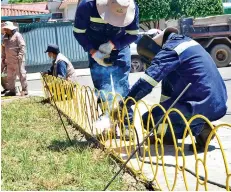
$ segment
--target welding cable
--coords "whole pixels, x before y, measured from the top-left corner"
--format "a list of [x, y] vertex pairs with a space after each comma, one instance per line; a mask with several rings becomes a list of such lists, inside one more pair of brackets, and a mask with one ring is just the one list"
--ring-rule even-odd
[[[143, 162], [144, 163], [155, 165], [170, 167], [175, 167], [176, 169], [176, 165], [172, 164], [164, 163], [166, 164], [157, 163], [149, 161], [143, 160], [143, 157], [142, 156], [140, 147], [138, 149], [138, 156], [139, 161]], [[217, 182], [207, 179], [207, 183], [208, 183], [218, 186], [218, 187], [226, 189], [226, 186]], [[197, 177], [196, 173], [185, 167], [181, 166], [178, 166], [182, 169], [183, 169], [191, 174], [196, 177]], [[136, 136], [137, 144], [139, 146], [140, 146], [139, 139], [138, 133], [135, 127], [134, 128]], [[204, 181], [205, 181], [205, 177], [204, 177], [200, 175], [198, 175], [201, 180]], [[228, 189], [231, 190], [231, 187]]]

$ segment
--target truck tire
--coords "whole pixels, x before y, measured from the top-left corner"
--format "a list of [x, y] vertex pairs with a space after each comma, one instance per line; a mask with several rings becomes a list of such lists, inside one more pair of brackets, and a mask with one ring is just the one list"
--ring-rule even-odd
[[223, 67], [224, 67], [228, 66], [231, 62], [231, 50], [227, 45], [223, 44], [219, 44], [217, 45], [212, 48], [210, 53], [216, 64], [218, 68]]
[[132, 56], [131, 61], [131, 73], [138, 72], [142, 72], [144, 69], [144, 65], [140, 58], [138, 57], [140, 56]]

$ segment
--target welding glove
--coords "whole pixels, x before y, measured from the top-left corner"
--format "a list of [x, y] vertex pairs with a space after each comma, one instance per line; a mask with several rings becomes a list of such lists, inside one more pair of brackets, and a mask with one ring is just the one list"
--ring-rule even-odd
[[105, 67], [111, 66], [113, 64], [111, 63], [105, 63], [104, 60], [105, 58], [109, 58], [110, 56], [107, 54], [103, 53], [99, 51], [96, 51], [96, 52], [92, 54], [92, 58], [100, 65], [104, 66]]
[[111, 41], [107, 41], [109, 42], [100, 45], [99, 50], [100, 51], [103, 53], [108, 54], [108, 56], [115, 47], [115, 46]]
[[127, 98], [124, 98], [124, 101], [122, 100], [118, 101], [118, 103], [117, 107], [114, 107], [111, 111], [111, 117], [112, 115], [115, 119], [122, 115], [122, 111], [125, 110], [125, 111], [124, 111], [126, 115], [126, 110], [125, 108], [127, 108], [127, 112], [129, 112], [132, 105], [134, 105], [134, 103], [131, 99], [126, 102], [126, 105], [124, 102]]
[[140, 100], [150, 93], [151, 93], [151, 92], [153, 88], [154, 87], [147, 82], [147, 81], [142, 78], [140, 78], [131, 88], [128, 93], [127, 97], [131, 97], [134, 98], [135, 101], [139, 101]]

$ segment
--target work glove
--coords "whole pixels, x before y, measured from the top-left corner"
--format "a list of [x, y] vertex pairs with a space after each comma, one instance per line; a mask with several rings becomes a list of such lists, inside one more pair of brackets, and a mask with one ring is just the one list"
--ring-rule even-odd
[[107, 41], [109, 42], [100, 45], [99, 50], [100, 51], [103, 53], [107, 54], [108, 56], [114, 48], [115, 46], [111, 41]]
[[103, 67], [107, 67], [112, 65], [112, 63], [105, 63], [104, 60], [105, 58], [109, 58], [110, 56], [107, 54], [103, 53], [99, 51], [97, 51], [92, 54], [92, 58], [100, 65], [105, 66]]
[[134, 102], [131, 100], [127, 101], [126, 105], [125, 107], [125, 103], [124, 102], [127, 98], [124, 98], [124, 101], [121, 100], [117, 102], [119, 103], [118, 104], [116, 108], [115, 106], [111, 111], [111, 116], [114, 116], [114, 118], [117, 118], [122, 115], [122, 110], [125, 110], [126, 107], [127, 109], [128, 112], [133, 104], [134, 106]]

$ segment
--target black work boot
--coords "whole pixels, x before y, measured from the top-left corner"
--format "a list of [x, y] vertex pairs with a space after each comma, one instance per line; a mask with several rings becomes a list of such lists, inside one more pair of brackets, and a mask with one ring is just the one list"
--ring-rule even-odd
[[[173, 138], [168, 136], [164, 136], [163, 139], [163, 144], [166, 145], [174, 145], [174, 143]], [[152, 134], [149, 138], [150, 142], [150, 145], [155, 144], [156, 144], [155, 136], [153, 135]], [[147, 140], [148, 140], [147, 138], [146, 142], [147, 144]], [[176, 141], [177, 143], [177, 138]]]
[[16, 96], [16, 92], [10, 91], [9, 91], [5, 93], [5, 96]]
[[9, 90], [5, 89], [2, 91], [1, 90], [1, 94], [4, 94]]
[[[198, 152], [203, 152], [205, 148], [206, 143], [209, 135], [212, 131], [212, 128], [206, 123], [205, 123], [200, 134], [199, 135], [195, 137], [196, 141], [195, 146], [196, 144], [196, 148]], [[193, 144], [189, 145], [189, 150], [192, 151], [193, 151], [193, 146], [191, 145]], [[211, 141], [215, 136], [214, 134], [211, 138]]]

